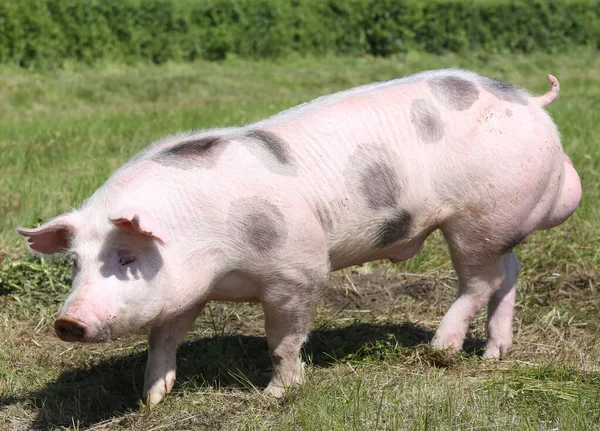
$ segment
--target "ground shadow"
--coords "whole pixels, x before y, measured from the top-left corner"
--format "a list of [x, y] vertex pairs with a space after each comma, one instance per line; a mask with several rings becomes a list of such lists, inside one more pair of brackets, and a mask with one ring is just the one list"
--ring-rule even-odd
[[[85, 369], [75, 369], [63, 372], [58, 378], [39, 391], [32, 392], [22, 399], [0, 399], [0, 405], [8, 405], [26, 401], [38, 408], [38, 414], [32, 427], [36, 430], [75, 424], [86, 427], [139, 409], [146, 355], [145, 351], [114, 359], [104, 360]], [[184, 343], [178, 351], [178, 378], [175, 392], [183, 386], [190, 387], [264, 387], [268, 382], [271, 366], [265, 337], [226, 335], [217, 337], [198, 339]], [[327, 367], [350, 355], [355, 360], [372, 353], [372, 346], [378, 342], [393, 339], [396, 345], [409, 348], [429, 342], [434, 332], [420, 326], [408, 322], [397, 325], [376, 325], [369, 323], [358, 323], [338, 329], [314, 329], [304, 349], [305, 359], [316, 366]], [[467, 349], [476, 350], [481, 343], [473, 340], [467, 342]]]

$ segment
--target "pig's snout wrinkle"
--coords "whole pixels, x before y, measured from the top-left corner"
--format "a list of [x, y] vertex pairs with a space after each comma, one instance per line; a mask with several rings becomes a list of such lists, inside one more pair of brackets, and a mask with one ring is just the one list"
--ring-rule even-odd
[[75, 341], [83, 342], [88, 340], [89, 336], [89, 327], [79, 320], [68, 316], [63, 316], [56, 319], [54, 326], [56, 334], [61, 340], [70, 342]]

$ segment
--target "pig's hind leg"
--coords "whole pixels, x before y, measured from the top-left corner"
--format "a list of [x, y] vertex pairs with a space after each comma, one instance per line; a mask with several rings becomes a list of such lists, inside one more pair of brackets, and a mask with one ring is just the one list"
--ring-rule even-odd
[[149, 338], [149, 344], [148, 359], [146, 367], [144, 380], [143, 399], [144, 403], [150, 406], [156, 405], [170, 392], [174, 384], [176, 375], [176, 352], [179, 345], [192, 324], [202, 309], [204, 304], [202, 304], [158, 326], [151, 328]]
[[515, 255], [512, 251], [504, 255], [504, 267], [505, 277], [501, 286], [492, 296], [488, 305], [488, 317], [487, 324], [488, 340], [485, 352], [484, 357], [490, 359], [499, 359], [504, 357], [512, 344], [512, 323], [517, 287], [517, 280], [520, 269], [520, 263]]
[[486, 350], [486, 357], [497, 358], [505, 354], [512, 341], [512, 320], [519, 267], [518, 261], [511, 251], [505, 251], [506, 247], [501, 244], [501, 240], [493, 239], [504, 237], [491, 231], [478, 236], [476, 228], [470, 231], [463, 228], [453, 231], [443, 230], [450, 248], [453, 264], [458, 276], [459, 287], [457, 297], [441, 322], [432, 342], [435, 347], [442, 349], [449, 348], [454, 351], [460, 350], [472, 319], [489, 301], [488, 322], [489, 341]]

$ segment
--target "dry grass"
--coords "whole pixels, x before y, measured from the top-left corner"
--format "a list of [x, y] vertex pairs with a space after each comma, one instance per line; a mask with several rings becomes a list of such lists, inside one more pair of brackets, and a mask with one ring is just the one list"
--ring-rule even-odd
[[[598, 338], [600, 297], [595, 278], [582, 275], [572, 279], [525, 279], [519, 292], [515, 326], [515, 345], [508, 360], [487, 362], [478, 357], [484, 345], [484, 315], [475, 320], [463, 354], [457, 356], [433, 350], [427, 344], [456, 291], [454, 273], [444, 268], [421, 279], [389, 265], [375, 264], [361, 270], [353, 268], [334, 274], [317, 314], [313, 332], [302, 354], [307, 364], [306, 385], [292, 391], [283, 405], [263, 397], [260, 391], [268, 382], [270, 363], [263, 334], [261, 308], [251, 304], [214, 303], [202, 314], [179, 351], [178, 383], [165, 403], [149, 411], [139, 403], [147, 345], [142, 332], [109, 343], [92, 345], [64, 344], [55, 338], [52, 327], [53, 313], [48, 309], [36, 318], [5, 315], [0, 324], [0, 336], [3, 340], [0, 393], [0, 416], [9, 430], [60, 428], [90, 429], [290, 429], [428, 429], [425, 423], [435, 424], [434, 429], [525, 429], [529, 419], [532, 429], [594, 429], [591, 420], [600, 420], [600, 344]], [[566, 425], [551, 428], [541, 424], [554, 420]], [[577, 425], [577, 420], [589, 420], [585, 427]], [[428, 403], [432, 412], [419, 403]]]
[[[0, 210], [5, 215], [0, 233], [0, 419], [1, 430], [60, 429], [133, 430], [230, 429], [324, 430], [373, 429], [455, 430], [459, 429], [600, 430], [600, 309], [597, 204], [600, 194], [600, 148], [597, 144], [598, 126], [594, 116], [600, 99], [600, 59], [595, 51], [557, 56], [467, 58], [425, 56], [415, 53], [396, 59], [302, 59], [273, 63], [242, 63], [235, 59], [221, 64], [109, 67], [99, 70], [77, 68], [43, 74], [11, 70], [0, 72], [0, 96], [4, 101], [0, 123]], [[507, 361], [483, 361], [479, 355], [484, 345], [484, 313], [475, 319], [463, 354], [453, 355], [431, 349], [427, 344], [456, 293], [456, 280], [440, 235], [434, 235], [415, 259], [400, 266], [376, 263], [335, 273], [317, 311], [313, 332], [303, 351], [307, 374], [305, 386], [292, 389], [282, 404], [263, 397], [260, 392], [268, 381], [271, 366], [262, 327], [262, 311], [257, 305], [212, 303], [195, 324], [179, 351], [177, 385], [164, 403], [149, 411], [139, 403], [147, 348], [143, 332], [99, 345], [64, 344], [54, 336], [52, 326], [59, 305], [69, 290], [70, 277], [66, 264], [23, 257], [23, 246], [12, 232], [14, 226], [54, 215], [88, 196], [111, 171], [151, 140], [180, 129], [248, 122], [323, 93], [430, 68], [450, 66], [470, 68], [519, 83], [538, 93], [547, 90], [543, 77], [549, 71], [561, 79], [561, 98], [550, 108], [584, 184], [584, 201], [574, 217], [559, 228], [533, 235], [517, 251], [523, 265], [514, 326], [515, 344]]]

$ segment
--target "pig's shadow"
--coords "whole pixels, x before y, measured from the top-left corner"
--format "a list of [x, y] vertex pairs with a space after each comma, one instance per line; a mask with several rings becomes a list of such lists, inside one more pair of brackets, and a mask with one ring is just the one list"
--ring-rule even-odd
[[[139, 409], [146, 355], [145, 351], [114, 359], [103, 361], [86, 369], [76, 369], [64, 372], [54, 381], [41, 390], [33, 392], [23, 399], [10, 399], [0, 400], [0, 406], [26, 401], [37, 407], [38, 414], [32, 426], [35, 430], [75, 424], [86, 427]], [[265, 337], [225, 335], [217, 337], [199, 339], [183, 344], [178, 351], [178, 375], [173, 397], [182, 387], [199, 388], [207, 386], [248, 389], [252, 385], [261, 388], [267, 385], [271, 368]], [[341, 329], [314, 330], [304, 348], [304, 358], [316, 366], [327, 367], [352, 354], [352, 360], [363, 359], [373, 354], [373, 346], [379, 345], [385, 350], [396, 344], [403, 347], [413, 347], [431, 340], [434, 332], [410, 323], [395, 325], [380, 326], [367, 323], [358, 323]], [[467, 339], [466, 352], [474, 353], [481, 349], [482, 341]]]

